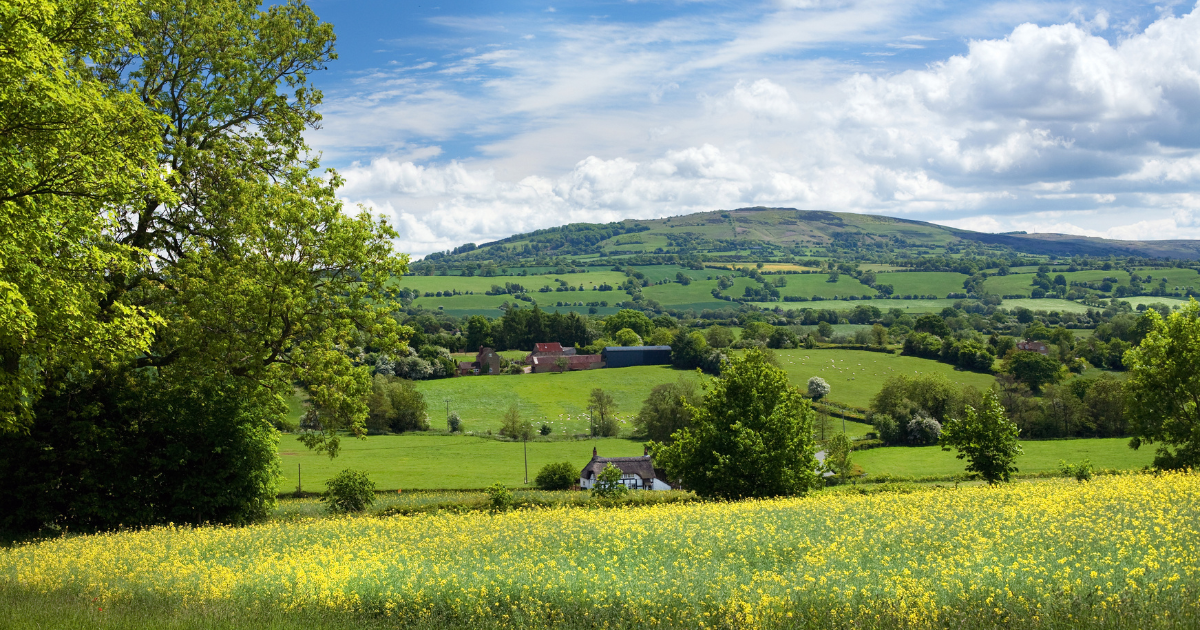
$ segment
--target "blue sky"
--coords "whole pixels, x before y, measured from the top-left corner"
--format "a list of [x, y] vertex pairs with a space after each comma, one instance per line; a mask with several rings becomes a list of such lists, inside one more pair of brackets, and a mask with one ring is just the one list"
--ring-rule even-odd
[[971, 3], [828, 0], [761, 2], [345, 2], [312, 0], [317, 15], [336, 26], [339, 59], [314, 80], [325, 91], [324, 127], [309, 134], [310, 144], [347, 179], [343, 197], [391, 219], [401, 233], [397, 246], [416, 255], [569, 222], [669, 216], [704, 210], [761, 205], [886, 214], [988, 231], [1051, 231], [1131, 239], [1200, 238], [1200, 16], [1192, 4], [979, 2]]

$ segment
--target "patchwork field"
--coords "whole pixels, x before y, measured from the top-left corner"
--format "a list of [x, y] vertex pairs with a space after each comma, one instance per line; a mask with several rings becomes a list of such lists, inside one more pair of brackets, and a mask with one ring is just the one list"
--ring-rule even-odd
[[865, 495], [823, 492], [808, 498], [664, 505], [636, 508], [527, 510], [504, 513], [431, 514], [408, 517], [315, 519], [241, 527], [160, 528], [57, 539], [0, 550], [0, 625], [10, 628], [144, 627], [247, 627], [590, 628], [1194, 628], [1200, 621], [1200, 556], [1200, 475], [1168, 474], [1101, 477], [1083, 484], [1068, 480]]

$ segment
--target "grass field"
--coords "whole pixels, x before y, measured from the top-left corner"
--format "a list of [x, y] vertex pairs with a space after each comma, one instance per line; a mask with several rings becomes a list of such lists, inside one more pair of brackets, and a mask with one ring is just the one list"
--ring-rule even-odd
[[379, 489], [448, 489], [483, 488], [497, 482], [514, 488], [524, 484], [524, 446], [528, 447], [530, 480], [547, 463], [568, 461], [581, 470], [590, 459], [594, 447], [602, 456], [613, 457], [642, 455], [643, 447], [640, 442], [622, 439], [603, 439], [572, 441], [532, 441], [527, 444], [467, 436], [430, 435], [410, 433], [403, 435], [370, 436], [365, 440], [343, 438], [341, 454], [332, 460], [325, 455], [307, 450], [293, 435], [282, 435], [280, 446], [282, 479], [279, 484], [279, 493], [296, 490], [297, 464], [304, 491], [324, 491], [324, 482], [341, 470], [351, 468], [368, 471]]
[[720, 628], [1195, 628], [1200, 622], [1200, 558], [1200, 475], [1104, 476], [1085, 484], [1067, 480], [863, 495], [823, 492], [811, 497], [622, 508], [526, 510], [496, 514], [479, 512], [384, 518], [336, 518], [264, 523], [245, 527], [160, 528], [54, 539], [0, 550], [0, 625], [9, 628], [281, 628], [404, 627], [427, 628]]
[[[1018, 457], [1016, 464], [1021, 472], [1057, 471], [1060, 459], [1072, 463], [1088, 459], [1096, 469], [1133, 470], [1140, 469], [1152, 463], [1154, 453], [1152, 447], [1145, 447], [1136, 451], [1128, 448], [1128, 438], [1107, 438], [1040, 441], [1026, 441], [1021, 443], [1025, 455]], [[965, 472], [966, 461], [955, 458], [955, 452], [945, 452], [936, 446], [924, 447], [886, 447], [856, 452], [852, 460], [869, 475], [888, 474], [909, 477], [951, 475]]]
[[805, 389], [809, 377], [820, 376], [831, 385], [829, 400], [865, 408], [869, 407], [871, 399], [878, 391], [889, 375], [941, 374], [958, 385], [971, 385], [981, 390], [986, 389], [995, 381], [992, 375], [957, 370], [951, 365], [921, 358], [857, 350], [824, 349], [775, 350], [781, 365], [788, 373], [790, 381]]
[[879, 273], [876, 277], [877, 284], [889, 284], [893, 286], [896, 295], [936, 295], [940, 297], [944, 297], [951, 292], [960, 293], [964, 291], [963, 282], [969, 277], [962, 274], [947, 272], [897, 272], [893, 273]]

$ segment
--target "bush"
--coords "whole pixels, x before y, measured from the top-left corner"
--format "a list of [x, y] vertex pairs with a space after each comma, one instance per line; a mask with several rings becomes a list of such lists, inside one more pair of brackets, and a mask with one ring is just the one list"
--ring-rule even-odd
[[635, 430], [638, 435], [657, 442], [670, 443], [675, 432], [691, 425], [691, 415], [684, 403], [695, 406], [701, 402], [694, 382], [680, 378], [674, 383], [665, 383], [655, 386], [643, 403], [642, 407], [634, 421]]
[[552, 428], [547, 424], [543, 423], [539, 429], [539, 434], [543, 436], [548, 436], [552, 433]]
[[327, 482], [327, 490], [322, 500], [326, 502], [328, 511], [333, 514], [359, 512], [363, 510], [374, 502], [375, 483], [370, 480], [367, 472], [359, 470], [345, 469], [339, 473]]
[[936, 444], [942, 432], [942, 427], [941, 423], [925, 414], [918, 413], [913, 415], [907, 426], [907, 434], [908, 440], [911, 444], [919, 446]]
[[546, 464], [536, 475], [535, 482], [539, 489], [546, 490], [567, 490], [577, 482], [579, 478], [577, 470], [568, 462]]
[[1078, 482], [1090, 481], [1094, 471], [1093, 466], [1087, 458], [1079, 463], [1069, 464], [1064, 460], [1060, 460], [1059, 465], [1059, 470], [1065, 476], [1074, 476]]
[[455, 410], [448, 415], [448, 425], [449, 431], [453, 433], [462, 431], [462, 423], [460, 415]]
[[427, 407], [424, 397], [411, 381], [377, 373], [372, 382], [372, 388], [367, 400], [368, 408], [367, 429], [373, 432], [393, 431], [397, 433], [413, 430], [428, 430]]
[[512, 492], [500, 483], [496, 483], [486, 489], [493, 510], [498, 511], [506, 511], [512, 507], [515, 502], [515, 498]]

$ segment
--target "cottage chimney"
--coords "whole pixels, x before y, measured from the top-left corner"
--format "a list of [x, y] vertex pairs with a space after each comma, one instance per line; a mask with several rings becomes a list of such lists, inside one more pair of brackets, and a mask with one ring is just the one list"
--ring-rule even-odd
[[644, 445], [644, 451], [643, 456], [649, 456], [649, 453], [648, 446]]
[[598, 456], [596, 447], [594, 447], [593, 450], [593, 458], [595, 458]]

